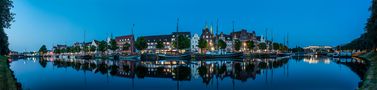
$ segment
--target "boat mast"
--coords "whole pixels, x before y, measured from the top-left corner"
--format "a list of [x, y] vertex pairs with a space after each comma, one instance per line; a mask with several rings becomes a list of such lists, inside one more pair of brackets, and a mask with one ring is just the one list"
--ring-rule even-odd
[[286, 45], [286, 36], [283, 36], [283, 45]]
[[235, 39], [236, 37], [234, 32], [235, 30], [235, 24], [234, 23], [236, 22], [232, 21], [232, 26], [233, 24], [232, 29], [232, 35], [233, 33], [232, 38], [233, 36], [232, 41], [233, 39], [232, 43], [233, 47], [233, 53], [235, 50], [234, 45]]
[[[265, 31], [265, 42], [266, 46], [269, 45], [268, 42], [268, 28], [266, 28]], [[265, 48], [268, 50], [269, 48], [270, 47]]]
[[175, 35], [176, 41], [176, 48], [179, 53], [179, 47], [178, 49], [179, 43], [178, 45], [179, 41], [178, 43], [179, 30], [179, 18], [177, 18], [176, 32], [176, 37]]
[[219, 21], [217, 17], [217, 22], [216, 31], [216, 35], [218, 35], [219, 25]]
[[271, 46], [273, 47], [271, 47], [274, 52], [273, 38], [273, 31], [271, 29]]
[[218, 50], [219, 49], [218, 44], [218, 40], [216, 40], [216, 39], [220, 39], [219, 36], [218, 32], [219, 28], [219, 21], [217, 17], [217, 20], [216, 25], [217, 23], [216, 28], [216, 34], [215, 39], [216, 45], [216, 50]]
[[[135, 24], [132, 24], [131, 32], [131, 36], [134, 43], [134, 30]], [[130, 45], [131, 47], [131, 53], [135, 52], [134, 51], [134, 45]]]
[[[85, 46], [86, 36], [86, 30], [84, 28], [84, 38], [83, 36], [84, 39], [82, 44], [83, 48], [87, 46]], [[83, 50], [84, 52], [84, 56], [85, 54], [85, 50]]]
[[135, 24], [133, 24], [131, 30], [131, 35], [134, 35], [134, 30]]
[[289, 49], [289, 45], [288, 43], [289, 39], [288, 41], [289, 37], [288, 39], [289, 36], [289, 33], [287, 33], [287, 44], [286, 42], [287, 46], [287, 49]]
[[85, 43], [86, 39], [86, 30], [84, 30], [84, 35], [83, 39], [84, 37], [83, 43]]

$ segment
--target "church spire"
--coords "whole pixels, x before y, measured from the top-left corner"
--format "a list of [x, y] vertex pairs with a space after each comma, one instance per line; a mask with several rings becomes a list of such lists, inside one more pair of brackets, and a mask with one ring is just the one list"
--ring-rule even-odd
[[179, 30], [179, 18], [177, 18], [177, 20], [176, 31], [178, 34]]
[[134, 35], [134, 30], [135, 24], [133, 24], [132, 27], [131, 31], [131, 35]]

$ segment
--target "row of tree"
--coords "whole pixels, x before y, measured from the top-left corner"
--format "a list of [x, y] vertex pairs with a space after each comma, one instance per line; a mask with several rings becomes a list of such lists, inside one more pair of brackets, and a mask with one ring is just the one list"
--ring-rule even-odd
[[11, 12], [11, 8], [13, 8], [13, 2], [10, 0], [0, 0], [0, 13], [1, 11], [0, 16], [0, 55], [8, 55], [10, 51], [8, 47], [9, 46], [8, 37], [4, 30], [7, 28], [10, 28], [11, 24], [14, 20], [14, 17], [13, 17], [15, 14]]
[[349, 43], [344, 45], [341, 45], [339, 49], [343, 49], [360, 50], [376, 50], [377, 46], [377, 0], [373, 0], [372, 3], [372, 4], [369, 10], [370, 10], [371, 14], [367, 21], [365, 28], [365, 33], [360, 36], [359, 38], [355, 39]]
[[[84, 44], [81, 48], [81, 46], [74, 46], [62, 48], [56, 48], [52, 51], [55, 53], [77, 53], [82, 51], [87, 52], [92, 52], [97, 51], [104, 52], [108, 50], [110, 50], [115, 51], [120, 49], [121, 50], [129, 50], [130, 44], [127, 43], [121, 48], [118, 47], [116, 41], [113, 39], [112, 38], [108, 44], [106, 41], [100, 41], [99, 40], [98, 45], [97, 47], [93, 45], [85, 46]], [[42, 45], [40, 49], [39, 48], [39, 53], [43, 54], [47, 53], [47, 49], [45, 45]]]

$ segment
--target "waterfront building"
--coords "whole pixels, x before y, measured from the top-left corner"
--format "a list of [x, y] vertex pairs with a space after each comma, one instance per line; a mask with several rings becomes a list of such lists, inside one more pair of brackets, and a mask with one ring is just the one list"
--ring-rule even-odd
[[134, 52], [135, 51], [134, 48], [134, 41], [135, 43], [134, 39], [134, 35], [123, 35], [125, 36], [121, 36], [115, 37], [115, 41], [116, 41], [118, 47], [121, 49], [123, 48], [125, 44], [129, 44], [130, 46], [128, 50], [123, 50], [125, 51], [121, 50], [121, 51], [126, 52]]
[[79, 42], [75, 42], [73, 45], [73, 47], [80, 47], [81, 49], [82, 43]]
[[191, 52], [198, 52], [199, 50], [199, 46], [198, 48], [199, 43], [199, 39], [200, 39], [199, 35], [195, 33], [191, 39], [191, 43], [190, 48], [191, 48]]
[[60, 44], [57, 45], [53, 47], [54, 51], [56, 49], [61, 49], [59, 50], [64, 49], [65, 49], [69, 46], [65, 45], [58, 45]]
[[255, 37], [257, 38], [258, 43], [265, 43], [266, 41], [266, 40], [263, 35]]
[[249, 40], [257, 41], [256, 36], [256, 35], [255, 31], [251, 32], [247, 32], [247, 30], [245, 29], [241, 29], [241, 31], [233, 32], [231, 34], [235, 40], [236, 39], [237, 39], [241, 41], [242, 42], [251, 41]]
[[226, 42], [226, 45], [225, 52], [229, 52], [233, 51], [233, 40], [231, 35], [224, 34], [222, 31], [218, 37], [219, 40], [222, 40]]
[[172, 48], [172, 35], [153, 35], [151, 36], [143, 36], [144, 40], [146, 41], [148, 46], [146, 50], [148, 51], [155, 50], [157, 45], [158, 40], [159, 41], [163, 42], [164, 46], [164, 50], [171, 50]]
[[109, 46], [112, 39], [113, 39], [113, 35], [111, 33], [111, 35], [107, 37], [106, 41]]
[[163, 50], [162, 48], [161, 51], [162, 53], [166, 53], [168, 51], [177, 51], [172, 49], [176, 48], [174, 46], [173, 48], [173, 43], [177, 41], [176, 40], [178, 36], [178, 35], [182, 35], [187, 38], [190, 39], [191, 35], [191, 33], [189, 32], [173, 32], [172, 34], [166, 35], [158, 35], [146, 36], [142, 36], [146, 41], [148, 46], [146, 50], [148, 52], [156, 51], [157, 42], [159, 41], [163, 42], [164, 46]]
[[209, 50], [212, 51], [216, 50], [215, 49], [214, 40], [215, 40], [214, 36], [215, 37], [213, 33], [212, 27], [210, 28], [209, 28], [206, 26], [202, 31], [202, 33], [200, 37], [205, 40], [206, 40], [208, 45], [207, 45]]
[[259, 39], [258, 41], [255, 31], [249, 32], [245, 29], [241, 29], [241, 31], [233, 32], [232, 31], [231, 35], [235, 41], [237, 39], [241, 41], [241, 51], [246, 51], [248, 50], [247, 45], [247, 41], [253, 41], [256, 46], [260, 41]]
[[94, 47], [98, 48], [99, 42], [98, 40], [93, 40], [90, 45], [91, 46], [96, 46]]
[[309, 46], [302, 48], [307, 51], [313, 52], [324, 51], [328, 51], [334, 47], [328, 46]]

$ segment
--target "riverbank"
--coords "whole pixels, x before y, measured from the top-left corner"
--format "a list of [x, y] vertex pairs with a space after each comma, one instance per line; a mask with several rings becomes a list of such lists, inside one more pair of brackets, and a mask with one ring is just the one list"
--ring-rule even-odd
[[362, 85], [359, 89], [362, 90], [377, 90], [377, 52], [371, 52], [358, 56], [364, 59], [368, 60], [369, 64], [369, 68], [366, 73], [365, 76], [365, 80], [363, 80]]
[[22, 89], [17, 87], [20, 87], [20, 84], [17, 83], [17, 81], [14, 76], [12, 71], [10, 70], [9, 65], [8, 58], [3, 56], [0, 56], [0, 89], [3, 90], [18, 90]]

